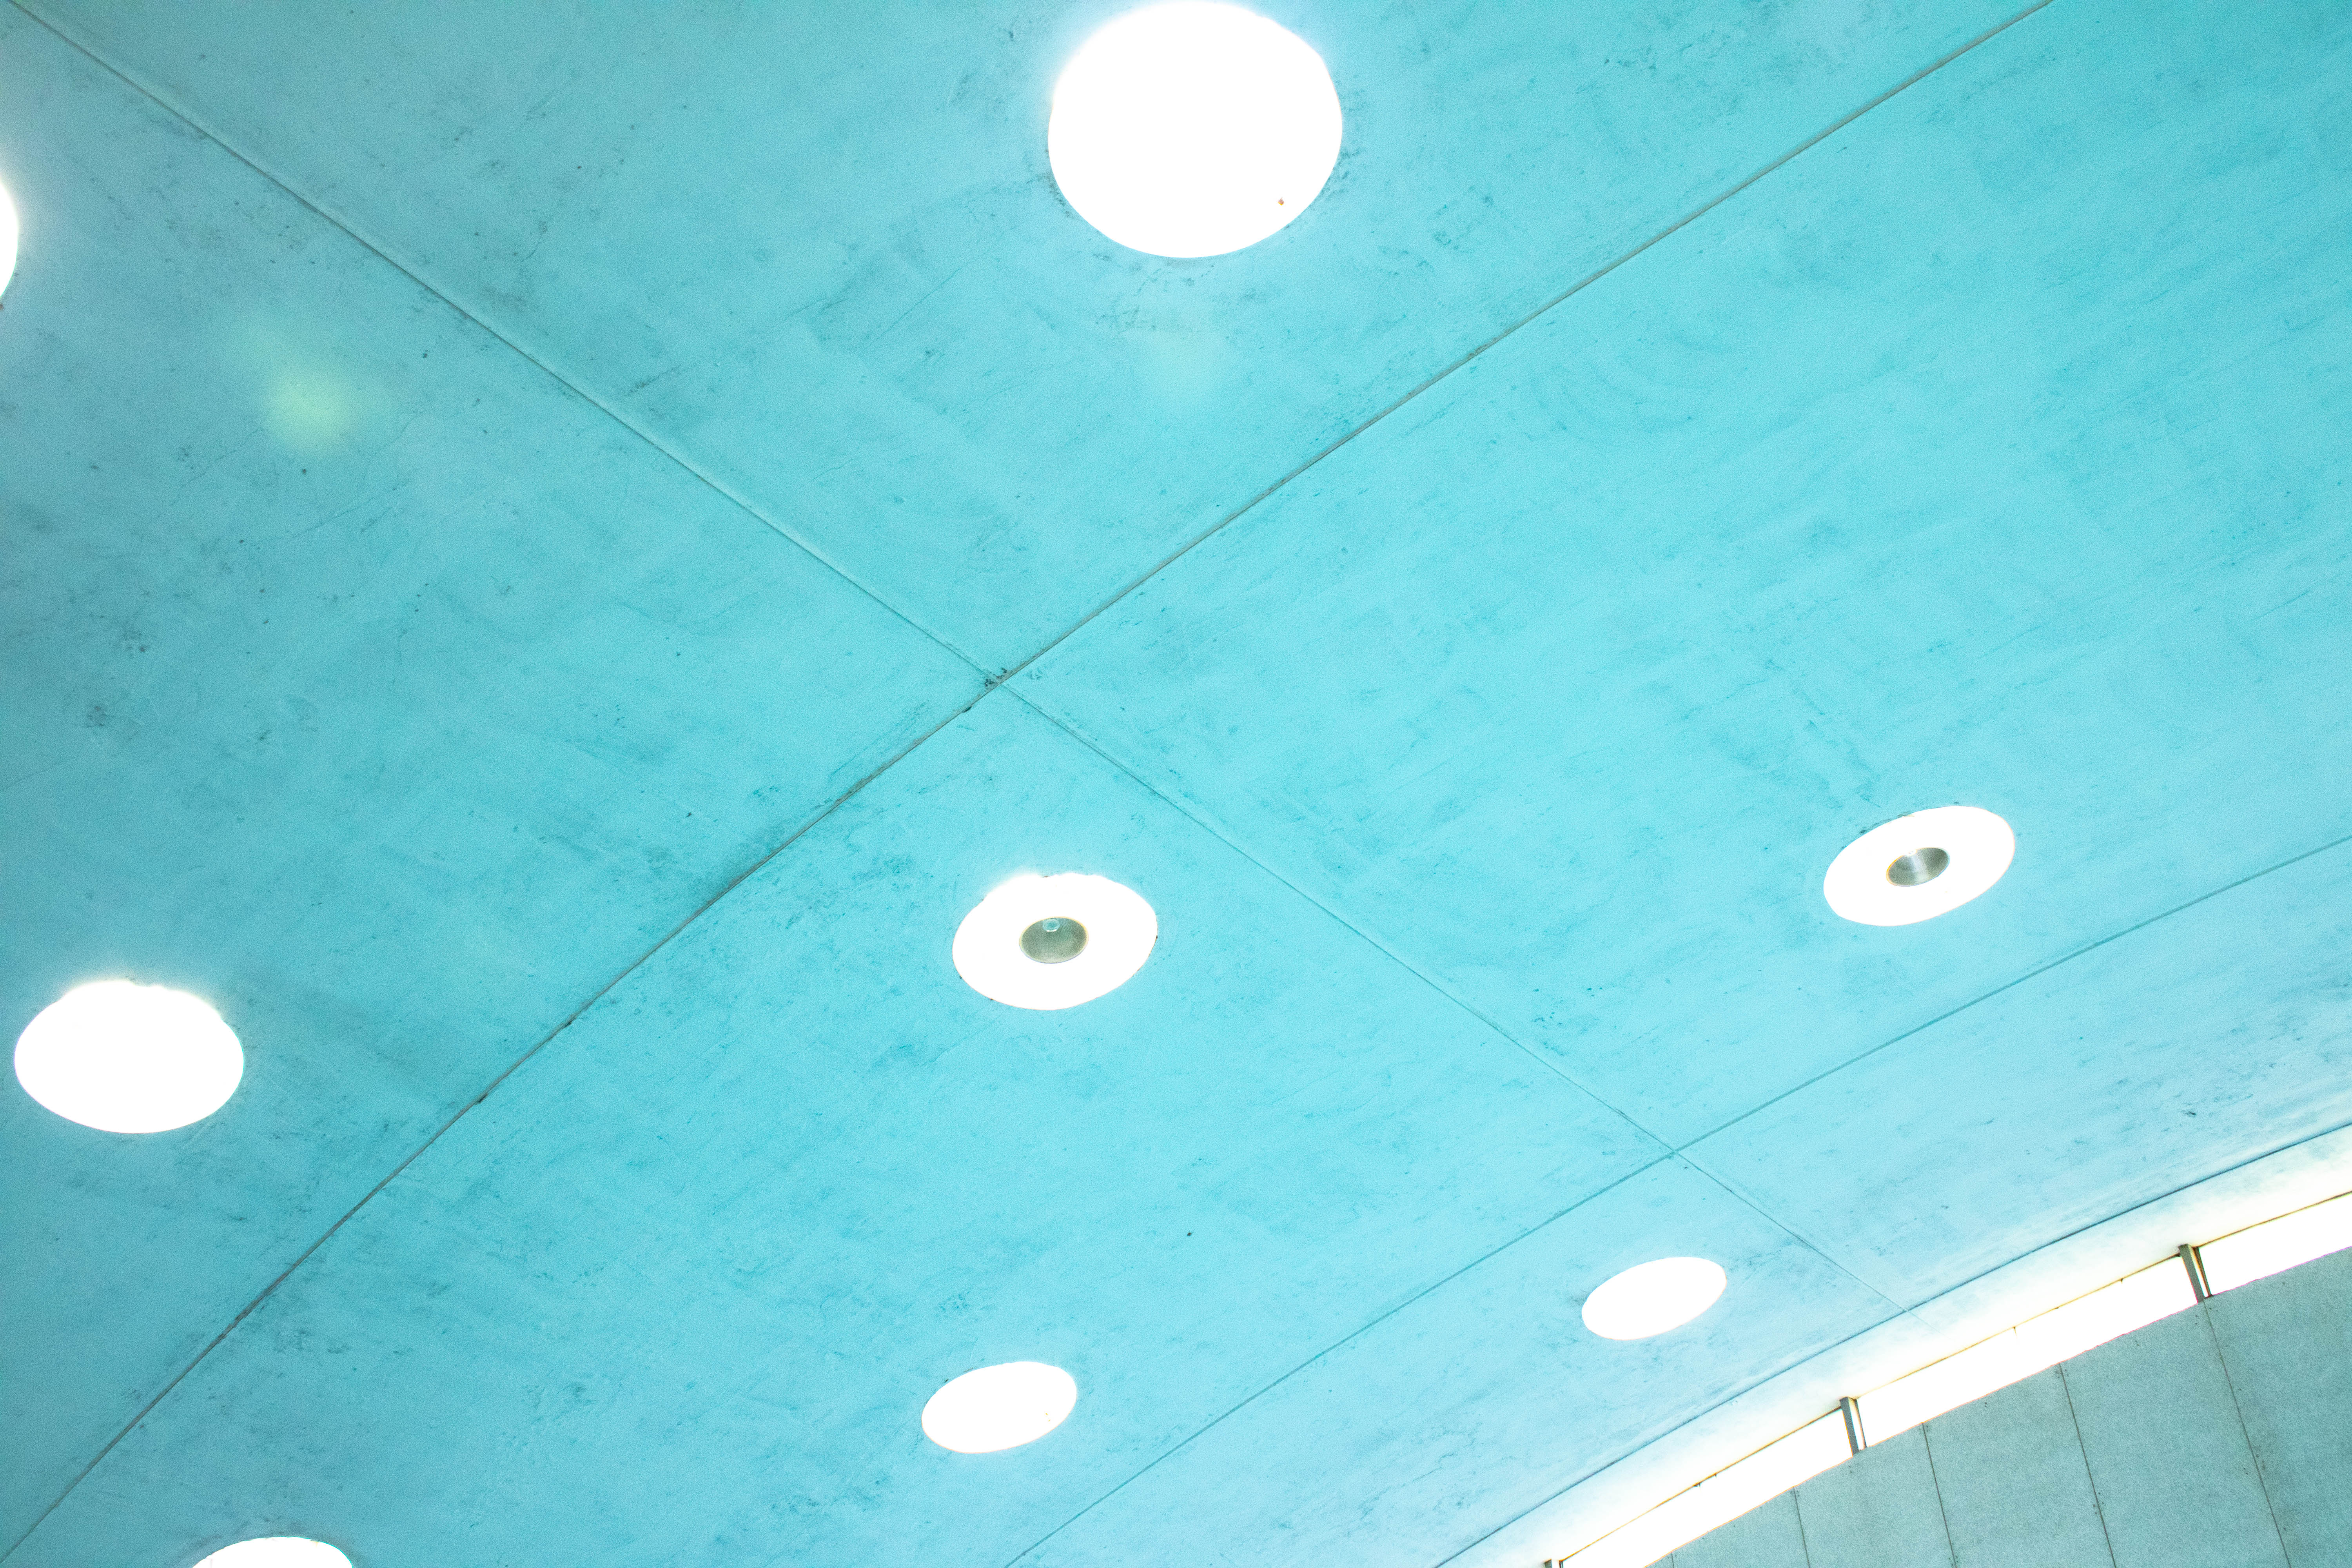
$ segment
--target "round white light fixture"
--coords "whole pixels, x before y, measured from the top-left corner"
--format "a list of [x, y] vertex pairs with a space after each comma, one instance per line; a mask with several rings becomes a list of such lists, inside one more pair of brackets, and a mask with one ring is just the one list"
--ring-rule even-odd
[[1070, 1415], [1078, 1395], [1075, 1380], [1062, 1369], [1035, 1362], [1016, 1362], [976, 1369], [950, 1381], [930, 1397], [920, 1415], [923, 1432], [932, 1442], [953, 1452], [970, 1454], [996, 1452], [1033, 1442], [1056, 1428]]
[[1341, 110], [1328, 70], [1317, 52], [1281, 26], [1238, 6], [1202, 0], [1176, 0], [1128, 13], [1097, 30], [1072, 58], [1055, 85], [1048, 129], [1048, 156], [1056, 182], [1071, 206], [1108, 238], [1135, 249], [1172, 258], [1228, 254], [1265, 238], [1291, 222], [1319, 194], [1336, 162], [1341, 141]]
[[19, 227], [17, 216], [12, 201], [5, 188], [0, 188], [0, 291], [4, 291], [12, 277], [17, 251]]
[[1915, 813], [1871, 829], [1843, 850], [1831, 864], [1824, 879], [1823, 893], [1833, 911], [1846, 920], [1874, 926], [1906, 925], [1936, 917], [1979, 896], [2001, 878], [2014, 858], [2015, 837], [2008, 824], [1994, 813], [1972, 806], [1943, 806]]
[[1713, 1306], [1727, 1287], [1725, 1269], [1710, 1260], [1686, 1256], [1654, 1260], [1619, 1272], [1593, 1291], [1583, 1305], [1582, 1319], [1587, 1328], [1597, 1336], [1622, 1342], [1660, 1335], [1695, 1320]]
[[237, 1037], [211, 1006], [184, 992], [117, 980], [78, 986], [38, 1014], [19, 1036], [13, 1062], [20, 1084], [35, 1100], [63, 1118], [108, 1132], [147, 1133], [179, 1128], [209, 1115], [227, 1101], [242, 1079], [243, 1055]]
[[996, 888], [964, 918], [952, 942], [952, 960], [960, 974], [981, 994], [1011, 1005], [1045, 1011], [1070, 1007], [1100, 996], [1125, 982], [1142, 965], [1156, 942], [1157, 923], [1153, 910], [1138, 893], [1108, 879], [1080, 872], [1050, 876], [1024, 874]]
[[314, 1540], [297, 1537], [256, 1538], [230, 1545], [201, 1560], [194, 1568], [351, 1568], [350, 1558], [334, 1547]]

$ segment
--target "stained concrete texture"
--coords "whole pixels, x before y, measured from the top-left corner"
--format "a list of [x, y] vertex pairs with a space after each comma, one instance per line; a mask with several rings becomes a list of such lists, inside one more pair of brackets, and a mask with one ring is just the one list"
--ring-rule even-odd
[[1672, 1567], [1932, 1568], [2346, 1568], [2352, 1563], [2352, 1250], [2219, 1296], [1898, 1436], [1676, 1552]]

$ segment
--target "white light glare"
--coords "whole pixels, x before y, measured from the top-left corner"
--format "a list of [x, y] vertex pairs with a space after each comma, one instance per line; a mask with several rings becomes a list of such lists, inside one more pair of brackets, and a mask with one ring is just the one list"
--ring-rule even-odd
[[1593, 1291], [1583, 1306], [1582, 1318], [1587, 1329], [1602, 1338], [1623, 1341], [1649, 1338], [1678, 1328], [1705, 1313], [1723, 1293], [1727, 1279], [1724, 1270], [1711, 1260], [1685, 1256], [1654, 1260], [1620, 1272]]
[[2347, 1194], [2213, 1241], [2199, 1249], [2210, 1291], [2219, 1293], [2352, 1247], [2352, 1194]]
[[923, 1432], [936, 1445], [960, 1454], [989, 1454], [1030, 1443], [1055, 1429], [1071, 1413], [1078, 1394], [1075, 1380], [1063, 1369], [1034, 1362], [1014, 1362], [972, 1370], [950, 1381], [933, 1394], [920, 1415]]
[[1989, 1338], [1858, 1398], [1865, 1431], [1874, 1445], [2196, 1303], [2186, 1270], [2178, 1258], [2169, 1258]]
[[[1874, 827], [1853, 842], [1835, 858], [1824, 878], [1823, 893], [1833, 911], [1848, 921], [1876, 926], [1906, 925], [1934, 918], [1971, 900], [1993, 886], [2007, 870], [2014, 856], [2015, 837], [2007, 822], [1993, 813], [1978, 807], [1955, 805], [1920, 811]], [[1907, 884], [1894, 880], [1889, 870], [1899, 858], [1930, 849], [1942, 851], [1948, 860], [1928, 879]]]
[[[1108, 879], [1081, 872], [1053, 875], [1021, 874], [995, 889], [963, 919], [953, 939], [950, 956], [959, 973], [979, 993], [1006, 1005], [1038, 1010], [1064, 1009], [1097, 998], [1121, 984], [1139, 970], [1156, 943], [1157, 921], [1150, 905], [1133, 890]], [[1055, 918], [1077, 921], [1087, 933], [1083, 950], [1065, 963], [1041, 963], [1022, 950], [1021, 933], [1034, 921]]]
[[1842, 1416], [1833, 1412], [1726, 1468], [1562, 1560], [1560, 1568], [1646, 1568], [1677, 1549], [1844, 1461], [1852, 1456]]
[[0, 188], [0, 290], [4, 292], [12, 276], [16, 257], [19, 229], [18, 218], [12, 200], [5, 188]]
[[1225, 254], [1264, 239], [1294, 220], [1324, 186], [1340, 149], [1342, 113], [1325, 63], [1310, 47], [1277, 24], [1237, 6], [1202, 0], [1175, 0], [1126, 14], [1097, 31], [1073, 58], [1055, 86], [1048, 130], [1048, 158], [1063, 195], [1085, 219], [1119, 245], [1168, 258], [1198, 258]]
[[236, 1037], [210, 1005], [184, 992], [118, 980], [78, 986], [38, 1014], [24, 1030], [15, 1049], [15, 1071], [32, 1099], [59, 1116], [102, 1131], [148, 1134], [177, 1128], [207, 1117], [229, 1100], [242, 1078], [243, 1054]]
[[203, 1559], [194, 1568], [351, 1568], [350, 1559], [338, 1549], [318, 1541], [296, 1537], [271, 1537], [248, 1540], [225, 1548]]

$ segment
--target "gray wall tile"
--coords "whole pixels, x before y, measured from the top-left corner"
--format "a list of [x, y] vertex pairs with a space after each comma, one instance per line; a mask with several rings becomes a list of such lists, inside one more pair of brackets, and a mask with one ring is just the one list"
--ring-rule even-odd
[[1805, 1483], [1795, 1495], [1811, 1568], [1953, 1568], [1953, 1557], [1924, 1436], [1914, 1428]]
[[2352, 1252], [2344, 1252], [2215, 1297], [2207, 1308], [2292, 1568], [2352, 1568]]
[[1929, 1423], [1921, 1430], [1937, 1475], [1958, 1568], [2087, 1568], [2112, 1563], [2063, 1379], [2054, 1367]]
[[1783, 1494], [1675, 1552], [1673, 1568], [1808, 1568], [1806, 1550], [1798, 1518], [1798, 1504], [1794, 1494]]
[[2185, 1311], [2090, 1352], [2062, 1368], [2089, 1470], [2118, 1568], [2284, 1568], [2284, 1557], [2211, 1329], [2203, 1311]]

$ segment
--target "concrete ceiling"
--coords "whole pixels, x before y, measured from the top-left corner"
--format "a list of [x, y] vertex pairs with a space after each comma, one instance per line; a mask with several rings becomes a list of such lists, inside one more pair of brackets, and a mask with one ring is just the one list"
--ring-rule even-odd
[[[1044, 161], [1044, 106], [1059, 62], [1118, 2], [660, 8], [24, 0], [0, 13], [0, 172], [25, 226], [0, 324], [5, 1030], [82, 980], [122, 973], [207, 995], [244, 1037], [247, 1076], [226, 1109], [176, 1133], [112, 1137], [3, 1100], [0, 1546], [12, 1568], [184, 1563], [245, 1535], [316, 1533], [367, 1568], [458, 1563], [1435, 1564], [1773, 1373], [2086, 1225], [2352, 1121], [2352, 16], [2341, 5], [1787, 0], [1267, 5], [1329, 62], [1349, 121], [1339, 173], [1298, 223], [1229, 258], [1168, 263], [1111, 246], [1062, 205]], [[962, 913], [1020, 869], [1099, 871], [1151, 900], [1163, 934], [1134, 981], [1071, 1012], [1020, 1013], [975, 995], [948, 963]], [[1992, 893], [1924, 926], [1848, 925], [1820, 897], [1829, 858], [1879, 820], [1955, 801], [2001, 813], [2021, 847]], [[929, 1446], [916, 1414], [947, 1377], [1013, 1358], [1070, 1368], [1077, 1413], [1036, 1446], [975, 1458]], [[1633, 1344], [1587, 1335], [1578, 1304], [1627, 1264], [1688, 1252], [1724, 1263], [1730, 1290], [1690, 1330]]]

